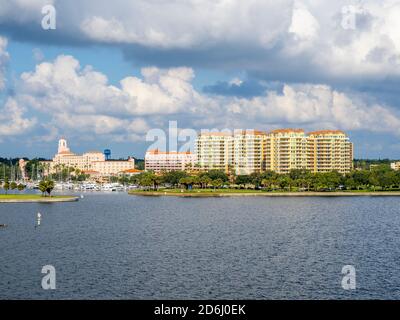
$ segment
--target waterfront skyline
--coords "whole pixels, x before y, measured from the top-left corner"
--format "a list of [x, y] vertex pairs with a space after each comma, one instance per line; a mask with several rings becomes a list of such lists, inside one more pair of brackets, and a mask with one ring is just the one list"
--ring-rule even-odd
[[[400, 151], [399, 134], [400, 120], [397, 88], [399, 83], [400, 67], [399, 59], [400, 43], [397, 36], [395, 15], [400, 11], [400, 5], [395, 1], [386, 1], [378, 7], [372, 0], [356, 4], [351, 8], [344, 0], [330, 4], [307, 1], [283, 1], [279, 2], [252, 1], [247, 3], [233, 2], [175, 2], [170, 4], [114, 1], [112, 8], [104, 1], [85, 1], [76, 5], [66, 1], [34, 1], [28, 6], [23, 2], [3, 0], [0, 15], [0, 148], [2, 157], [53, 157], [55, 144], [60, 136], [67, 136], [73, 143], [74, 150], [79, 153], [92, 148], [98, 149], [111, 148], [116, 158], [131, 155], [143, 157], [148, 146], [145, 137], [147, 131], [153, 128], [167, 129], [169, 120], [178, 121], [179, 128], [254, 128], [269, 130], [284, 127], [303, 127], [308, 131], [331, 129], [346, 131], [357, 147], [354, 152], [356, 158], [386, 158], [397, 159]], [[42, 30], [41, 25], [43, 4], [53, 4], [58, 11], [56, 30]], [[213, 12], [213, 20], [222, 22], [209, 27], [209, 19], [204, 19], [207, 12]], [[185, 12], [178, 16], [170, 12]]]

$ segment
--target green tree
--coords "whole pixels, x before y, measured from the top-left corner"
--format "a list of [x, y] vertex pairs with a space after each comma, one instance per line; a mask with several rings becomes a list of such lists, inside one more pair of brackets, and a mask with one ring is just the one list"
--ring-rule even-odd
[[[376, 173], [372, 173], [369, 177], [368, 182], [371, 187], [372, 185], [372, 189], [375, 191], [377, 186], [379, 186], [380, 185], [378, 177]], [[356, 180], [355, 183], [357, 185], [357, 189], [359, 189], [359, 186]]]
[[10, 184], [7, 177], [6, 177], [3, 185], [3, 189], [4, 189], [6, 194], [8, 194], [8, 190], [10, 189]]
[[346, 175], [345, 177], [344, 184], [346, 188], [346, 189], [351, 190], [353, 190], [357, 188], [357, 185], [352, 175]]
[[153, 187], [154, 190], [157, 190], [159, 186], [162, 181], [161, 177], [158, 176], [152, 172], [146, 172], [139, 175], [138, 178], [139, 185], [146, 187]]
[[51, 196], [51, 192], [53, 191], [55, 184], [54, 186], [54, 181], [50, 180], [41, 180], [39, 184], [39, 189], [42, 193], [44, 196], [46, 192], [49, 195], [47, 196]]
[[262, 186], [268, 189], [272, 189], [274, 181], [272, 178], [263, 178], [261, 182], [261, 186]]
[[396, 176], [394, 172], [392, 171], [385, 171], [379, 173], [378, 178], [379, 183], [383, 190], [384, 189], [388, 189], [392, 188], [396, 181]]
[[174, 187], [176, 187], [179, 183], [180, 179], [184, 178], [188, 176], [186, 172], [182, 171], [171, 171], [163, 174], [163, 182], [166, 183], [170, 184]]
[[205, 176], [199, 177], [199, 181], [201, 188], [207, 188], [209, 184], [210, 184], [212, 180], [208, 176], [204, 175]]
[[256, 188], [258, 188], [261, 184], [262, 179], [263, 179], [261, 175], [259, 174], [261, 173], [255, 172], [250, 174], [250, 178], [251, 182], [250, 183]]
[[354, 180], [358, 190], [370, 184], [370, 175], [374, 173], [373, 171], [371, 172], [367, 170], [357, 170], [352, 173], [352, 177]]
[[330, 171], [332, 172], [327, 172], [323, 174], [324, 183], [326, 186], [328, 188], [332, 190], [337, 189], [341, 182], [341, 178], [342, 178], [341, 174], [336, 171]]
[[292, 179], [287, 175], [280, 175], [277, 182], [278, 182], [279, 187], [284, 190], [284, 189], [288, 188], [289, 191], [291, 191], [291, 187], [293, 183]]
[[289, 177], [293, 180], [296, 180], [303, 179], [309, 174], [309, 170], [301, 169], [291, 169], [289, 173]]
[[200, 175], [200, 177], [204, 176], [205, 175], [209, 177], [212, 180], [220, 179], [224, 181], [228, 181], [229, 180], [227, 175], [224, 171], [218, 170], [210, 170], [207, 172], [205, 172]]
[[16, 182], [12, 181], [14, 182], [11, 182], [10, 187], [11, 190], [13, 190], [17, 189], [18, 186]]
[[223, 186], [224, 182], [221, 178], [217, 178], [219, 179], [212, 180], [211, 184], [214, 188], [215, 189]]
[[189, 189], [193, 185], [193, 181], [192, 177], [184, 177], [179, 180], [179, 184], [183, 185], [185, 189]]
[[241, 187], [245, 187], [246, 185], [254, 183], [253, 182], [252, 177], [249, 175], [238, 175], [235, 180], [235, 183]]

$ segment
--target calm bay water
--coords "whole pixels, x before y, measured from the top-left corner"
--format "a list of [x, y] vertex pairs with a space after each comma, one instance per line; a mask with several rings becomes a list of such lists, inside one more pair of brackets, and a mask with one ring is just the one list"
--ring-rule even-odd
[[[392, 197], [319, 198], [268, 198], [256, 197], [185, 199], [170, 197], [138, 197], [125, 194], [85, 193], [85, 198], [75, 203], [53, 204], [0, 204], [0, 222], [10, 226], [0, 230], [0, 298], [71, 299], [79, 298], [168, 299], [323, 299], [335, 298], [400, 299], [400, 198]], [[354, 265], [357, 271], [357, 290], [344, 291], [341, 286], [341, 268], [348, 264]], [[53, 265], [57, 272], [57, 289], [44, 291], [41, 287], [41, 270], [43, 265]], [[42, 212], [42, 226], [34, 229], [36, 212]]]

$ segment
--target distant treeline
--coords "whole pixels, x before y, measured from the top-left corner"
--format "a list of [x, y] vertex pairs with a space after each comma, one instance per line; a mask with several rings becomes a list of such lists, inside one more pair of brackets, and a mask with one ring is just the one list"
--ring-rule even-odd
[[140, 170], [144, 170], [145, 166], [144, 161], [144, 159], [135, 159], [135, 165], [136, 169]]
[[399, 160], [387, 159], [354, 159], [354, 168], [356, 169], [360, 169], [367, 170], [369, 169], [371, 165], [386, 165], [390, 166], [390, 162], [394, 162]]
[[[11, 165], [17, 165], [19, 161], [21, 158], [4, 158], [0, 157], [0, 164]], [[49, 159], [41, 158], [34, 158], [36, 159], [32, 159], [32, 161], [36, 160], [37, 161], [45, 161]], [[26, 161], [30, 161], [29, 158], [23, 157], [22, 159], [24, 159]]]

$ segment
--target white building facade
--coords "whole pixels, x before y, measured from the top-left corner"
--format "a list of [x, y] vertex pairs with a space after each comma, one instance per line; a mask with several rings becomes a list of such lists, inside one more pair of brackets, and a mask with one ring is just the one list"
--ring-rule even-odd
[[119, 174], [122, 171], [136, 168], [135, 167], [135, 162], [133, 158], [128, 158], [128, 160], [106, 160], [104, 154], [98, 151], [90, 151], [80, 155], [71, 152], [65, 139], [60, 139], [58, 145], [58, 152], [51, 161], [42, 162], [48, 166], [49, 166], [49, 172], [54, 173], [62, 169], [78, 169], [84, 172], [98, 176], [110, 176]]

